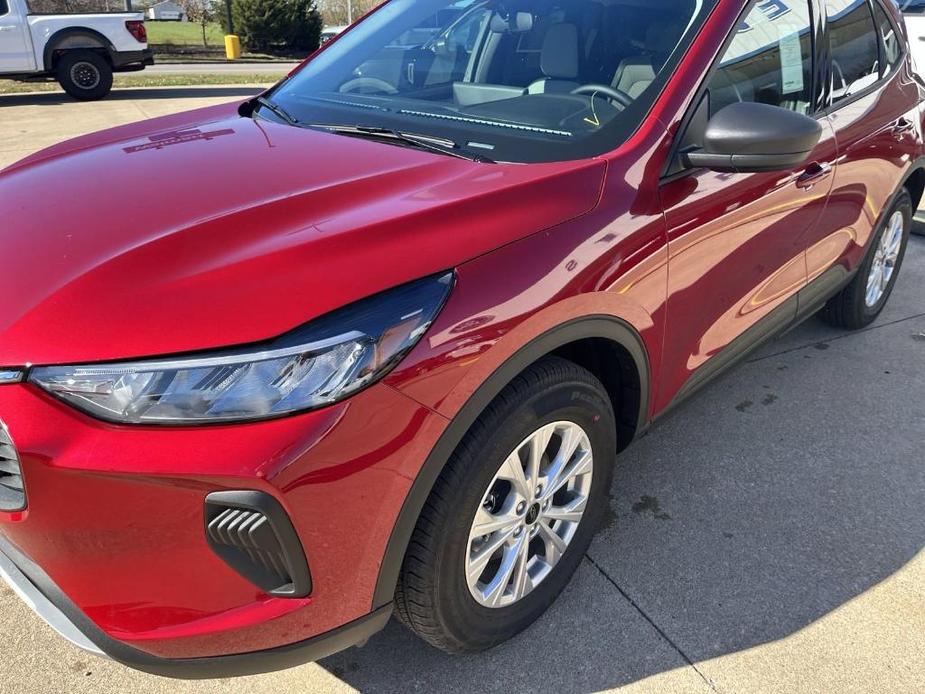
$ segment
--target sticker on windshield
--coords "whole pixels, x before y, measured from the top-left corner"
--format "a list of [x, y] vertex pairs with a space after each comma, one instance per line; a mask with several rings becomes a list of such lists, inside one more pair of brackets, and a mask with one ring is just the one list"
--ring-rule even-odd
[[798, 32], [794, 32], [779, 38], [779, 47], [781, 66], [782, 90], [783, 94], [801, 93], [804, 88], [803, 63], [800, 36]]

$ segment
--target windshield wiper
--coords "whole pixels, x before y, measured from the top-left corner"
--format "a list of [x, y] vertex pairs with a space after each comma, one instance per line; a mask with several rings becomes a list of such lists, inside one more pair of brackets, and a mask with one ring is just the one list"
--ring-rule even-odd
[[317, 128], [330, 132], [347, 136], [393, 141], [431, 152], [482, 163], [495, 163], [489, 158], [480, 154], [465, 152], [456, 141], [441, 137], [423, 134], [409, 133], [383, 127], [352, 125], [311, 124], [305, 124], [305, 127]]
[[296, 118], [281, 106], [262, 96], [258, 96], [255, 100], [256, 103], [270, 111], [291, 125], [298, 125], [300, 124], [297, 118]]

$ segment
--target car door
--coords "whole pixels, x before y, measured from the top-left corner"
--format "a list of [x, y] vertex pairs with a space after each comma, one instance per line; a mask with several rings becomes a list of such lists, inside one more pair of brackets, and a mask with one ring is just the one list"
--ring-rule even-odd
[[11, 6], [9, 0], [0, 0], [0, 73], [11, 73], [32, 71], [34, 67], [33, 59], [25, 38], [26, 25], [24, 19], [18, 16]]
[[[806, 284], [805, 235], [818, 224], [824, 210], [832, 180], [830, 173], [836, 154], [835, 140], [826, 118], [822, 114], [823, 135], [807, 162], [795, 170], [764, 173], [720, 173], [703, 169], [685, 170], [675, 161], [660, 189], [669, 237], [668, 321], [659, 402], [663, 406], [686, 394], [766, 338], [788, 326], [796, 316], [797, 294]], [[820, 26], [808, 0], [766, 0], [749, 3], [711, 70], [681, 132], [679, 147], [698, 147], [709, 117], [736, 101], [755, 101], [783, 107], [811, 116], [820, 108]]]
[[827, 62], [829, 75], [828, 114], [838, 141], [838, 159], [828, 210], [822, 223], [806, 233], [808, 277], [812, 281], [827, 274], [830, 281], [819, 283], [822, 289], [845, 278], [861, 261], [877, 220], [899, 185], [915, 146], [920, 90], [905, 59], [905, 49], [899, 29], [876, 0], [826, 0], [827, 15], [826, 28]]

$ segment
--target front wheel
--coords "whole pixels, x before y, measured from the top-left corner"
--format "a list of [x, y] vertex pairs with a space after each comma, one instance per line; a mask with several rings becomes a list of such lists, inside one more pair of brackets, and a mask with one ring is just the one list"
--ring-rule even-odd
[[480, 416], [449, 460], [422, 512], [402, 568], [396, 599], [397, 612], [402, 621], [429, 644], [451, 653], [483, 651], [510, 638], [532, 624], [555, 599], [580, 564], [606, 507], [616, 452], [615, 419], [607, 392], [593, 375], [569, 361], [552, 357], [542, 360], [517, 377]]
[[80, 50], [66, 53], [60, 60], [57, 67], [57, 80], [65, 91], [71, 96], [79, 100], [89, 101], [102, 99], [110, 92], [113, 84], [113, 73], [112, 68], [106, 59], [96, 52], [89, 50]]

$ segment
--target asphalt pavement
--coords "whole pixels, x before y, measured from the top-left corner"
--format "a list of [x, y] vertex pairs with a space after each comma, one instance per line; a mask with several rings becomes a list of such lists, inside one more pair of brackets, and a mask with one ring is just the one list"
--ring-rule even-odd
[[[828, 327], [814, 318], [772, 344], [663, 419], [618, 459], [609, 515], [569, 588], [537, 624], [509, 643], [482, 655], [452, 658], [427, 647], [394, 621], [367, 645], [281, 673], [231, 680], [181, 682], [144, 675], [83, 653], [60, 639], [3, 586], [0, 591], [0, 693], [233, 692], [524, 692], [582, 694], [598, 691], [740, 693], [819, 692], [919, 694], [925, 681], [925, 259], [925, 237], [913, 237], [894, 295], [877, 323], [853, 334]], [[131, 92], [90, 107], [61, 99], [1, 97], [0, 164], [66, 135], [225, 99], [240, 98], [246, 92]]]

